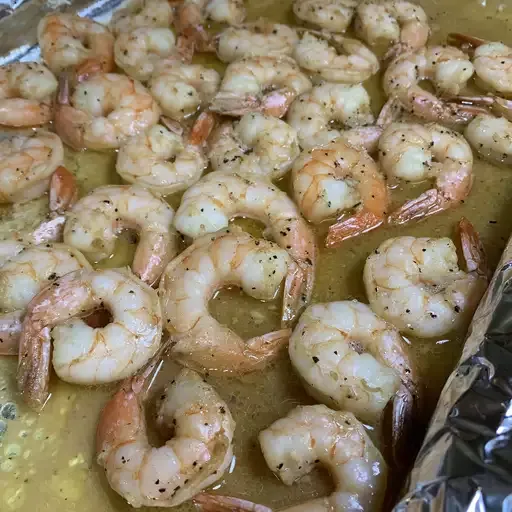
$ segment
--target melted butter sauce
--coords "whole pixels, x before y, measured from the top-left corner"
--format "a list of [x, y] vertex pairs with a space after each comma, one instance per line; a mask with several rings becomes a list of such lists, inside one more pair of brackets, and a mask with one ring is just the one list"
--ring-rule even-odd
[[[59, 510], [82, 512], [125, 512], [132, 509], [124, 500], [110, 489], [101, 469], [94, 461], [94, 439], [97, 420], [101, 409], [116, 386], [89, 388], [69, 385], [53, 377], [50, 388], [53, 395], [39, 417], [25, 408], [15, 390], [15, 358], [2, 358], [0, 362], [0, 404], [11, 401], [17, 404], [17, 419], [1, 418], [0, 429], [8, 428], [0, 441], [0, 510], [42, 511]], [[299, 404], [314, 403], [303, 390], [285, 354], [264, 371], [240, 378], [208, 378], [228, 404], [237, 424], [234, 447], [235, 459], [231, 470], [213, 487], [229, 494], [263, 503], [276, 509], [329, 493], [332, 485], [328, 477], [320, 472], [310, 474], [291, 487], [284, 486], [267, 468], [257, 442], [258, 432]], [[382, 229], [348, 242], [338, 249], [321, 251], [313, 300], [319, 302], [355, 298], [366, 302], [362, 281], [362, 271], [366, 256], [387, 238], [402, 235], [425, 236], [454, 236], [454, 229], [461, 216], [468, 217], [480, 233], [488, 253], [491, 268], [495, 267], [510, 231], [510, 198], [512, 194], [512, 169], [497, 167], [476, 158], [474, 169], [475, 181], [471, 196], [458, 208], [410, 226]], [[434, 42], [443, 42], [450, 30], [471, 33], [480, 37], [512, 43], [512, 4], [491, 0], [424, 0], [419, 2], [430, 15]], [[421, 413], [423, 421], [428, 421], [447, 376], [459, 357], [466, 328], [438, 340], [410, 339], [412, 355], [418, 368], [425, 398]], [[247, 338], [279, 327], [279, 300], [269, 303], [258, 302], [237, 290], [222, 290], [210, 304], [213, 315]], [[95, 152], [75, 153], [67, 151], [66, 164], [77, 175], [82, 195], [100, 185], [121, 182], [114, 169], [116, 154]], [[21, 212], [33, 212], [32, 224], [45, 213], [45, 198], [22, 207], [0, 210], [1, 236], [6, 237], [19, 228]], [[248, 0], [249, 20], [264, 16], [280, 22], [293, 22], [289, 0], [283, 2]], [[121, 237], [116, 253], [110, 259], [97, 263], [97, 267], [116, 267], [130, 264], [135, 243], [132, 236]], [[155, 391], [174, 376], [179, 369], [168, 360], [164, 365], [154, 386]], [[367, 84], [377, 113], [383, 101], [378, 76]], [[423, 185], [392, 192], [397, 204], [425, 189]], [[254, 234], [261, 234], [261, 226], [246, 220], [238, 220], [239, 224]], [[219, 63], [202, 56], [201, 61], [220, 69]], [[191, 505], [185, 504], [174, 509], [180, 512], [194, 510]], [[179, 203], [179, 197], [170, 197], [169, 201], [175, 208]], [[319, 240], [323, 239], [325, 228], [319, 228]], [[285, 179], [281, 186], [289, 188]]]

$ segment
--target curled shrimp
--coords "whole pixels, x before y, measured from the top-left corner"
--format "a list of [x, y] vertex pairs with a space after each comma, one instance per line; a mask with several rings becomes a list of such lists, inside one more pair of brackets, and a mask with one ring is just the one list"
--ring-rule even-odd
[[272, 116], [259, 113], [247, 113], [237, 122], [225, 122], [214, 131], [208, 141], [210, 150], [208, 156], [214, 170], [248, 173], [261, 177], [266, 177], [272, 180], [282, 178], [290, 169], [300, 152], [296, 130], [283, 121]]
[[467, 198], [471, 190], [473, 181], [473, 156], [471, 148], [463, 136], [436, 123], [423, 124], [398, 122], [393, 123], [384, 130], [379, 141], [379, 159], [381, 168], [389, 178], [396, 178], [412, 182], [419, 182], [428, 179], [435, 179], [435, 187], [424, 192], [418, 197], [407, 202], [388, 216], [388, 223], [401, 224], [446, 210], [459, 204]]
[[157, 123], [160, 116], [160, 110], [156, 102], [142, 84], [123, 75], [110, 73], [94, 75], [86, 81], [78, 84], [71, 96], [68, 77], [62, 76], [55, 111], [55, 129], [65, 143], [77, 150], [84, 149], [116, 149], [126, 142], [128, 138], [138, 134]]
[[310, 149], [327, 144], [341, 136], [341, 127], [348, 128], [373, 124], [374, 118], [370, 103], [370, 97], [367, 91], [361, 84], [351, 85], [327, 83], [314, 86], [310, 91], [299, 96], [291, 105], [287, 115], [287, 122], [296, 129], [301, 147], [305, 149]]
[[246, 113], [257, 111], [277, 117], [282, 117], [294, 99], [311, 88], [311, 82], [307, 76], [301, 72], [296, 62], [288, 56], [273, 57], [263, 56], [240, 59], [228, 65], [218, 93], [213, 100], [210, 109], [225, 115], [240, 116]]
[[469, 49], [471, 55], [476, 77], [476, 81], [481, 88], [485, 89], [489, 89], [493, 92], [507, 97], [512, 95], [512, 48], [500, 42], [493, 42], [462, 34], [457, 33], [453, 33], [448, 36], [449, 43], [462, 47], [465, 51]]
[[213, 318], [208, 310], [208, 304], [216, 291], [226, 286], [239, 286], [249, 295], [262, 301], [274, 298], [292, 260], [287, 252], [271, 242], [256, 239], [238, 229], [231, 229], [199, 238], [168, 265], [160, 281], [160, 294], [163, 311], [167, 320], [166, 327], [174, 343], [171, 353], [173, 358], [186, 366], [202, 371], [246, 373], [262, 367], [276, 356], [286, 344], [291, 331], [287, 329], [272, 332], [244, 341], [236, 333]]
[[317, 252], [315, 235], [303, 218], [294, 203], [286, 194], [267, 181], [251, 175], [235, 174], [228, 172], [217, 171], [207, 175], [185, 192], [174, 220], [174, 225], [181, 233], [194, 238], [226, 228], [232, 218], [243, 216], [257, 219], [265, 224], [274, 241], [282, 248], [288, 251], [295, 263], [288, 266], [283, 307], [283, 325], [287, 325], [297, 317], [301, 309], [310, 301], [313, 290]]
[[126, 32], [119, 35], [115, 42], [114, 49], [115, 62], [125, 73], [131, 77], [141, 81], [147, 81], [152, 75], [157, 67], [157, 64], [163, 59], [170, 59], [174, 57], [177, 61], [191, 58], [190, 54], [180, 54], [176, 45], [176, 39], [172, 30], [166, 28], [142, 27], [130, 32]]
[[218, 58], [222, 61], [228, 63], [248, 57], [261, 56], [270, 56], [291, 55], [299, 39], [295, 30], [287, 25], [275, 23], [265, 19], [260, 19], [256, 21], [226, 28], [216, 37], [216, 50]]
[[171, 226], [174, 214], [173, 209], [162, 199], [154, 195], [149, 191], [137, 185], [127, 186], [110, 185], [97, 188], [77, 202], [69, 212], [64, 231], [64, 243], [77, 248], [92, 259], [101, 260], [113, 254], [118, 233], [125, 229], [134, 229], [138, 232], [139, 240], [132, 265], [133, 272], [144, 281], [153, 284], [157, 282], [166, 265], [178, 253], [175, 233]]
[[336, 409], [351, 412], [361, 421], [374, 425], [382, 422], [385, 410], [389, 403], [393, 402], [393, 420], [392, 439], [397, 454], [407, 438], [406, 433], [413, 421], [414, 407], [418, 399], [417, 376], [403, 339], [397, 329], [380, 318], [365, 304], [354, 300], [311, 305], [301, 316], [290, 339], [289, 353], [292, 364], [302, 379], [308, 393], [318, 401]]
[[18, 342], [21, 331], [23, 317], [30, 302], [43, 288], [60, 277], [72, 271], [91, 268], [84, 256], [77, 250], [63, 244], [48, 244], [36, 246], [7, 241], [0, 241], [0, 308], [5, 312], [0, 315], [0, 354], [18, 355]]
[[321, 28], [336, 33], [345, 32], [352, 20], [359, 0], [294, 0], [293, 5], [293, 11], [296, 17], [315, 27]]
[[[285, 485], [291, 485], [320, 465], [325, 467], [333, 477], [335, 489], [332, 494], [326, 497], [314, 499], [303, 504], [285, 508], [280, 512], [346, 512], [379, 510], [384, 497], [387, 477], [387, 467], [383, 458], [366, 433], [364, 426], [349, 412], [334, 411], [323, 405], [298, 406], [259, 434], [259, 440], [267, 465]], [[266, 507], [234, 498], [208, 494], [201, 494], [195, 497], [194, 502], [204, 512], [242, 511], [263, 512], [273, 512]]]
[[125, 381], [119, 390], [106, 405], [101, 414], [97, 429], [96, 440], [97, 462], [103, 467], [110, 486], [133, 507], [148, 506], [172, 507], [179, 505], [222, 477], [233, 457], [232, 443], [235, 425], [227, 405], [210, 385], [192, 370], [183, 369], [172, 382], [168, 383], [157, 405], [157, 423], [161, 430], [167, 430], [169, 438], [163, 446], [153, 447], [148, 438], [144, 409], [144, 398], [157, 362], [153, 361], [143, 372]]
[[117, 36], [122, 33], [131, 32], [139, 28], [147, 27], [156, 28], [167, 28], [171, 26], [174, 18], [174, 10], [172, 4], [167, 0], [136, 0], [135, 2], [131, 2], [129, 6], [115, 11], [112, 16], [110, 24], [110, 28], [113, 34]]
[[52, 96], [57, 89], [57, 81], [49, 69], [44, 65], [33, 62], [17, 62], [0, 67], [0, 125], [16, 127], [37, 126], [45, 124], [51, 121], [53, 113], [51, 108]]
[[[56, 280], [34, 297], [28, 306], [20, 337], [19, 358], [17, 380], [19, 389], [28, 405], [36, 409], [42, 408], [49, 397], [50, 359], [56, 373], [61, 379], [78, 384], [100, 384], [122, 379], [132, 374], [144, 365], [156, 352], [160, 343], [162, 324], [160, 304], [157, 292], [126, 269], [92, 271], [85, 269], [72, 272]], [[104, 308], [112, 314], [112, 320], [104, 328], [90, 328], [80, 317], [95, 310]]]
[[38, 40], [44, 62], [56, 74], [68, 69], [75, 70], [79, 73], [92, 67], [106, 73], [112, 70], [114, 66], [113, 48], [114, 44], [114, 37], [106, 27], [90, 19], [71, 14], [61, 13], [50, 13], [43, 17], [39, 23], [37, 30]]
[[357, 6], [355, 22], [356, 32], [362, 39], [372, 47], [384, 44], [388, 51], [387, 55], [390, 56], [421, 49], [426, 45], [430, 34], [430, 29], [427, 15], [421, 6], [406, 0], [364, 0]]
[[474, 311], [487, 286], [488, 280], [485, 256], [478, 235], [468, 220], [462, 219], [459, 225], [461, 244], [467, 271], [460, 270], [457, 263], [458, 259], [454, 243], [448, 238], [418, 238], [407, 236], [392, 238], [381, 244], [376, 251], [367, 258], [364, 270], [364, 281], [370, 305], [377, 314], [394, 325], [402, 332], [423, 338], [427, 338], [444, 335], [461, 325]]
[[385, 73], [383, 83], [384, 90], [388, 97], [396, 97], [408, 111], [419, 117], [430, 121], [456, 125], [466, 124], [478, 113], [477, 109], [444, 100], [420, 87], [419, 82], [423, 80], [431, 81], [440, 95], [458, 95], [465, 86], [473, 74], [474, 68], [467, 55], [457, 48], [448, 46], [429, 46], [413, 53], [406, 53], [399, 56], [390, 64]]
[[294, 197], [305, 217], [312, 222], [318, 223], [329, 219], [336, 218], [345, 210], [355, 208], [355, 212], [346, 218], [338, 221], [330, 227], [326, 242], [327, 247], [335, 246], [347, 239], [377, 228], [384, 223], [388, 201], [388, 194], [386, 184], [373, 159], [361, 148], [356, 148], [339, 139], [325, 146], [305, 152], [296, 160], [292, 170], [292, 180]]
[[193, 136], [187, 137], [172, 130], [161, 124], [152, 127], [146, 132], [131, 139], [119, 149], [116, 165], [116, 171], [125, 181], [139, 185], [148, 189], [158, 195], [166, 195], [185, 190], [199, 180], [208, 164], [203, 147], [203, 143], [209, 132], [208, 128], [196, 141]]
[[53, 172], [62, 164], [64, 157], [64, 150], [61, 140], [57, 135], [43, 130], [38, 130], [29, 135], [18, 134], [7, 137], [0, 141], [0, 202], [5, 203], [25, 202], [41, 196], [48, 190]]
[[301, 68], [316, 74], [321, 78], [328, 81], [351, 84], [360, 84], [379, 71], [379, 62], [374, 53], [358, 40], [334, 34], [329, 34], [305, 32], [295, 47], [293, 56]]
[[156, 69], [148, 85], [152, 95], [158, 102], [164, 114], [175, 120], [182, 120], [196, 113], [207, 106], [218, 91], [220, 83], [220, 75], [213, 69], [197, 64], [180, 64], [174, 63], [168, 64], [164, 60]]

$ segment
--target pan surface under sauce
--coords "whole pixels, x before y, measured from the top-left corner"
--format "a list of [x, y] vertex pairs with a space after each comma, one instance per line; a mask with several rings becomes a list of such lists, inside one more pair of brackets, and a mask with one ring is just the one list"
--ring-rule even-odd
[[[52, 397], [40, 417], [28, 411], [21, 403], [15, 392], [15, 358], [2, 358], [0, 362], [0, 403], [13, 402], [17, 404], [16, 419], [2, 418], [0, 431], [7, 425], [7, 429], [0, 442], [0, 511], [14, 510], [40, 512], [47, 510], [121, 512], [133, 510], [125, 501], [110, 489], [100, 467], [94, 462], [94, 435], [99, 412], [114, 388], [108, 387], [91, 389], [69, 385], [54, 378], [51, 384]], [[292, 487], [286, 487], [275, 478], [265, 464], [257, 443], [258, 432], [299, 404], [313, 403], [303, 390], [285, 355], [266, 370], [240, 379], [208, 378], [228, 404], [237, 423], [234, 466], [217, 485], [225, 493], [263, 503], [276, 509], [328, 493], [331, 485], [327, 476], [320, 473], [311, 474]], [[454, 227], [462, 215], [468, 217], [480, 233], [487, 250], [491, 267], [496, 265], [510, 231], [510, 198], [512, 194], [512, 169], [499, 168], [477, 159], [474, 166], [475, 182], [472, 194], [462, 207], [404, 228], [382, 229], [348, 242], [336, 250], [321, 250], [314, 296], [316, 302], [356, 298], [366, 302], [361, 278], [365, 257], [387, 238], [399, 235], [430, 236], [453, 236]], [[485, 0], [424, 0], [419, 2], [430, 16], [434, 42], [443, 42], [448, 32], [459, 31], [510, 44], [512, 40], [512, 6], [505, 1]], [[448, 374], [459, 356], [465, 331], [452, 333], [441, 340], [410, 340], [427, 398], [421, 415], [428, 420]], [[264, 304], [247, 297], [237, 290], [224, 290], [212, 301], [211, 308], [217, 318], [247, 337], [276, 329], [279, 324], [279, 302]], [[67, 166], [78, 175], [82, 194], [102, 184], [120, 182], [114, 170], [115, 155], [87, 152], [79, 154], [67, 151]], [[5, 237], [28, 221], [35, 224], [47, 201], [43, 198], [23, 207], [0, 211], [0, 236]], [[277, 21], [293, 23], [290, 1], [247, 0], [249, 19], [265, 16]], [[119, 243], [116, 255], [98, 266], [115, 267], [129, 263], [134, 247], [128, 235]], [[154, 390], [173, 377], [178, 368], [167, 361], [158, 377]], [[378, 78], [369, 84], [376, 113], [383, 101]], [[394, 192], [397, 201], [418, 194], [417, 187]], [[260, 227], [247, 221], [239, 221], [247, 229], [258, 234]], [[184, 512], [194, 508], [185, 504], [173, 510]], [[1, 413], [12, 418], [12, 408], [6, 407]], [[218, 68], [218, 61], [200, 58]], [[171, 204], [176, 207], [180, 198], [170, 197]]]

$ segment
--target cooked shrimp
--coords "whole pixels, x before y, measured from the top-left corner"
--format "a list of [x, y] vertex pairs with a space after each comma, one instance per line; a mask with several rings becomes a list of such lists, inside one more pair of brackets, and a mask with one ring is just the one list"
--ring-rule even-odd
[[214, 170], [248, 173], [258, 176], [272, 179], [279, 179], [287, 173], [300, 153], [296, 130], [285, 122], [272, 116], [258, 113], [245, 114], [238, 122], [225, 122], [214, 131], [209, 140], [210, 150], [208, 156]]
[[[175, 56], [178, 61], [180, 58], [176, 46], [176, 39], [172, 30], [165, 28], [144, 27], [120, 34], [115, 43], [114, 48], [115, 61], [118, 67], [122, 68], [127, 75], [138, 80], [145, 81], [149, 79], [155, 70], [156, 64], [163, 59], [170, 58]], [[185, 59], [189, 58], [184, 56]]]
[[95, 75], [78, 85], [70, 97], [68, 78], [63, 77], [60, 86], [55, 115], [55, 129], [65, 143], [77, 150], [84, 149], [105, 149], [118, 148], [126, 142], [128, 138], [144, 131], [158, 122], [160, 110], [156, 102], [146, 89], [137, 81], [120, 74], [111, 73]]
[[14, 203], [25, 202], [41, 196], [48, 190], [52, 174], [63, 161], [64, 155], [62, 142], [58, 136], [43, 130], [27, 135], [16, 134], [0, 140], [0, 203]]
[[174, 214], [173, 209], [164, 201], [138, 185], [126, 186], [110, 185], [97, 188], [77, 202], [69, 212], [64, 231], [64, 242], [77, 248], [93, 259], [99, 260], [109, 257], [113, 254], [118, 233], [125, 229], [134, 229], [138, 231], [139, 241], [132, 266], [133, 272], [144, 281], [153, 284], [157, 282], [166, 265], [178, 253], [175, 233], [171, 226]]
[[216, 47], [217, 55], [221, 61], [228, 63], [248, 57], [261, 56], [270, 56], [291, 55], [298, 40], [298, 36], [295, 30], [287, 25], [275, 23], [265, 19], [260, 19], [256, 21], [239, 25], [235, 27], [229, 27], [221, 32], [216, 39]]
[[372, 230], [384, 223], [388, 201], [388, 191], [383, 177], [379, 172], [376, 164], [366, 151], [350, 146], [340, 138], [323, 147], [304, 152], [295, 162], [292, 171], [292, 182], [295, 199], [305, 217], [312, 222], [318, 223], [329, 219], [336, 218], [345, 210], [355, 208], [355, 212], [346, 219], [342, 219], [330, 227], [326, 242], [327, 247], [334, 246], [347, 239]]
[[412, 422], [414, 401], [418, 400], [417, 377], [407, 351], [406, 343], [395, 328], [374, 314], [368, 306], [354, 300], [311, 305], [303, 313], [290, 339], [289, 353], [292, 364], [302, 379], [308, 393], [320, 402], [337, 409], [354, 413], [359, 420], [374, 425], [382, 421], [384, 410], [389, 402], [393, 400], [394, 422], [392, 437], [396, 445]]
[[125, 32], [131, 32], [139, 28], [147, 27], [156, 28], [167, 28], [171, 26], [174, 18], [174, 12], [172, 4], [167, 0], [136, 0], [135, 2], [131, 2], [129, 6], [118, 10], [113, 13], [110, 25], [111, 30], [116, 36]]
[[385, 73], [383, 84], [385, 93], [390, 97], [395, 97], [400, 100], [404, 107], [417, 116], [427, 120], [449, 124], [466, 124], [475, 116], [475, 110], [455, 103], [450, 103], [421, 88], [419, 82], [423, 80], [431, 81], [440, 95], [458, 95], [465, 86], [473, 74], [474, 69], [467, 55], [457, 48], [446, 46], [430, 46], [413, 53], [407, 53], [399, 56], [390, 64]]
[[296, 17], [305, 22], [313, 26], [325, 29], [331, 32], [345, 32], [352, 20], [359, 0], [295, 0], [293, 4], [293, 11]]
[[484, 254], [478, 236], [473, 226], [464, 218], [460, 223], [460, 236], [467, 272], [460, 270], [457, 264], [457, 254], [455, 246], [449, 238], [418, 238], [407, 236], [390, 239], [381, 244], [375, 252], [368, 257], [364, 270], [364, 281], [370, 305], [377, 314], [397, 327], [400, 331], [423, 338], [442, 336], [459, 326], [465, 316], [472, 314], [487, 286], [487, 271]]
[[277, 117], [282, 117], [294, 99], [311, 88], [311, 83], [308, 77], [302, 73], [294, 60], [286, 56], [276, 57], [261, 56], [242, 59], [229, 64], [224, 75], [218, 94], [214, 98], [210, 107], [212, 111], [220, 112], [225, 115], [239, 116], [249, 112], [259, 111]]
[[213, 69], [197, 64], [170, 64], [163, 64], [158, 66], [149, 83], [149, 88], [153, 96], [158, 102], [164, 114], [175, 120], [182, 120], [196, 113], [207, 106], [218, 91], [220, 83], [220, 75]]
[[198, 181], [209, 164], [202, 147], [203, 139], [196, 141], [174, 132], [161, 124], [151, 127], [148, 131], [129, 140], [119, 151], [116, 164], [116, 169], [118, 173], [125, 181], [145, 187], [158, 195], [166, 195], [185, 190]]
[[106, 27], [90, 19], [71, 14], [59, 13], [50, 13], [43, 17], [38, 25], [37, 31], [38, 41], [43, 59], [49, 68], [56, 74], [68, 69], [76, 70], [78, 74], [92, 66], [105, 73], [111, 71], [114, 66], [113, 48], [114, 44], [114, 37]]
[[18, 355], [18, 342], [21, 331], [21, 323], [29, 302], [47, 285], [60, 277], [72, 271], [92, 268], [84, 256], [76, 249], [62, 244], [31, 246], [15, 242], [0, 241], [0, 308], [5, 312], [0, 315], [0, 354]]
[[508, 96], [512, 96], [512, 48], [500, 42], [493, 42], [462, 34], [457, 33], [453, 33], [448, 36], [449, 43], [463, 47], [466, 51], [469, 47], [473, 62], [477, 83], [484, 89], [488, 89], [501, 95]]
[[327, 144], [340, 136], [341, 132], [338, 125], [349, 128], [371, 124], [375, 121], [371, 108], [369, 94], [361, 84], [351, 85], [325, 83], [312, 87], [312, 90], [298, 97], [291, 105], [287, 115], [287, 122], [296, 129], [301, 147], [306, 149], [310, 149]]
[[45, 124], [52, 120], [52, 96], [57, 89], [57, 82], [50, 70], [41, 64], [33, 62], [17, 62], [0, 67], [0, 125], [16, 127], [36, 126]]
[[227, 405], [210, 385], [205, 382], [197, 373], [184, 368], [173, 381], [167, 385], [157, 405], [158, 425], [173, 434], [162, 446], [153, 447], [148, 438], [143, 402], [155, 362], [141, 374], [127, 380], [102, 411], [97, 429], [96, 440], [97, 462], [103, 467], [110, 486], [133, 507], [149, 506], [174, 507], [187, 500], [222, 477], [233, 457], [232, 443], [235, 425]]
[[275, 296], [292, 260], [287, 252], [271, 242], [256, 239], [241, 230], [232, 228], [214, 235], [207, 235], [198, 239], [167, 266], [160, 283], [160, 294], [162, 306], [167, 322], [166, 327], [174, 343], [172, 350], [172, 357], [186, 366], [202, 371], [246, 373], [262, 367], [277, 355], [286, 344], [291, 331], [287, 328], [243, 341], [234, 331], [216, 321], [208, 312], [208, 303], [216, 292], [226, 286], [240, 286], [248, 295], [261, 300], [270, 300]]
[[268, 182], [252, 175], [218, 171], [207, 175], [185, 192], [174, 220], [177, 230], [186, 235], [194, 238], [226, 228], [233, 217], [249, 217], [264, 222], [274, 241], [282, 248], [288, 250], [296, 265], [289, 265], [285, 288], [283, 311], [283, 324], [287, 325], [295, 319], [303, 307], [310, 301], [313, 289], [317, 251], [315, 236], [309, 225], [305, 222], [293, 201], [286, 194]]
[[379, 46], [383, 44], [388, 48], [388, 55], [394, 55], [405, 52], [418, 50], [424, 47], [428, 40], [430, 33], [427, 15], [421, 6], [405, 0], [365, 0], [357, 6], [355, 25], [357, 34], [371, 46]]
[[[21, 332], [17, 381], [19, 389], [28, 405], [33, 408], [41, 408], [49, 397], [48, 389], [51, 358], [56, 373], [62, 380], [80, 384], [97, 384], [115, 381], [131, 375], [146, 363], [156, 352], [160, 343], [162, 328], [161, 308], [157, 292], [127, 270], [121, 269], [97, 270], [93, 271], [85, 269], [70, 273], [56, 280], [49, 286], [41, 291], [29, 304]], [[104, 307], [112, 314], [112, 321], [103, 328], [91, 328], [78, 317]]]
[[379, 140], [380, 167], [389, 178], [396, 178], [412, 182], [419, 182], [428, 179], [435, 179], [435, 187], [424, 192], [416, 198], [407, 202], [389, 215], [388, 221], [393, 224], [401, 224], [446, 210], [459, 204], [467, 198], [471, 190], [473, 181], [473, 156], [471, 148], [463, 136], [456, 132], [435, 123], [431, 123], [424, 125], [416, 123], [396, 122], [385, 129]]
[[318, 75], [322, 79], [330, 81], [351, 84], [360, 84], [379, 71], [379, 62], [374, 53], [358, 40], [337, 35], [319, 33], [305, 32], [295, 47], [294, 57], [299, 65], [303, 68]]
[[[380, 510], [386, 488], [387, 468], [385, 461], [366, 433], [364, 426], [349, 412], [334, 411], [323, 405], [298, 406], [259, 434], [259, 441], [267, 464], [285, 485], [291, 485], [320, 465], [324, 466], [332, 476], [335, 486], [334, 492], [330, 496], [314, 499], [303, 504], [282, 509], [282, 512], [347, 512]], [[241, 511], [272, 512], [269, 508], [234, 498], [205, 494], [200, 494], [193, 500], [203, 512]]]

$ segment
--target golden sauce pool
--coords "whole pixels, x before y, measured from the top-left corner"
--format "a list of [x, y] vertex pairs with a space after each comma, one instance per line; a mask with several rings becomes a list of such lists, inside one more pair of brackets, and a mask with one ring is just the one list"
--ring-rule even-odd
[[[81, 512], [122, 512], [131, 510], [130, 506], [109, 487], [102, 469], [95, 463], [94, 442], [96, 425], [100, 411], [116, 387], [87, 388], [67, 384], [55, 378], [51, 381], [51, 398], [41, 415], [31, 412], [22, 404], [15, 387], [16, 358], [1, 358], [0, 363], [0, 403], [5, 404], [0, 413], [0, 431], [5, 431], [0, 441], [0, 511], [30, 511], [61, 510]], [[235, 457], [231, 468], [214, 487], [227, 494], [263, 503], [276, 509], [329, 493], [331, 486], [328, 477], [320, 472], [310, 474], [291, 487], [284, 486], [267, 468], [257, 442], [257, 433], [299, 404], [314, 403], [303, 390], [285, 354], [282, 358], [263, 371], [240, 378], [207, 378], [228, 404], [237, 424], [234, 447]], [[463, 215], [469, 218], [480, 233], [487, 250], [491, 267], [495, 268], [510, 231], [510, 198], [512, 194], [512, 170], [496, 167], [476, 158], [474, 169], [475, 181], [472, 195], [459, 208], [410, 226], [379, 230], [346, 243], [336, 250], [321, 250], [313, 301], [320, 302], [353, 298], [366, 301], [362, 281], [362, 272], [365, 259], [385, 238], [401, 235], [428, 236], [453, 236], [456, 223]], [[434, 42], [443, 42], [450, 31], [471, 33], [480, 37], [511, 43], [512, 4], [490, 0], [424, 0], [419, 2], [430, 16]], [[411, 348], [425, 392], [424, 406], [421, 413], [425, 421], [430, 416], [446, 378], [459, 357], [466, 329], [437, 340], [411, 340]], [[236, 290], [222, 290], [210, 304], [214, 316], [247, 338], [279, 327], [279, 302], [261, 303]], [[92, 152], [76, 153], [68, 151], [66, 164], [78, 177], [82, 194], [100, 185], [121, 182], [114, 169], [115, 155]], [[0, 235], [4, 238], [29, 229], [45, 214], [46, 198], [24, 205], [0, 209], [1, 222]], [[293, 23], [290, 2], [248, 0], [249, 20], [264, 16], [280, 22]], [[114, 267], [129, 264], [134, 246], [133, 237], [121, 237], [116, 255], [97, 266]], [[177, 373], [177, 368], [172, 362], [165, 362], [154, 387], [155, 392]], [[377, 77], [368, 84], [376, 113], [383, 101]], [[417, 195], [421, 186], [392, 193], [397, 201]], [[259, 233], [259, 226], [247, 221], [238, 221], [248, 230]], [[190, 503], [174, 508], [178, 512], [194, 510]], [[219, 62], [201, 57], [201, 61], [219, 68]], [[176, 207], [180, 197], [170, 197], [169, 202]]]

